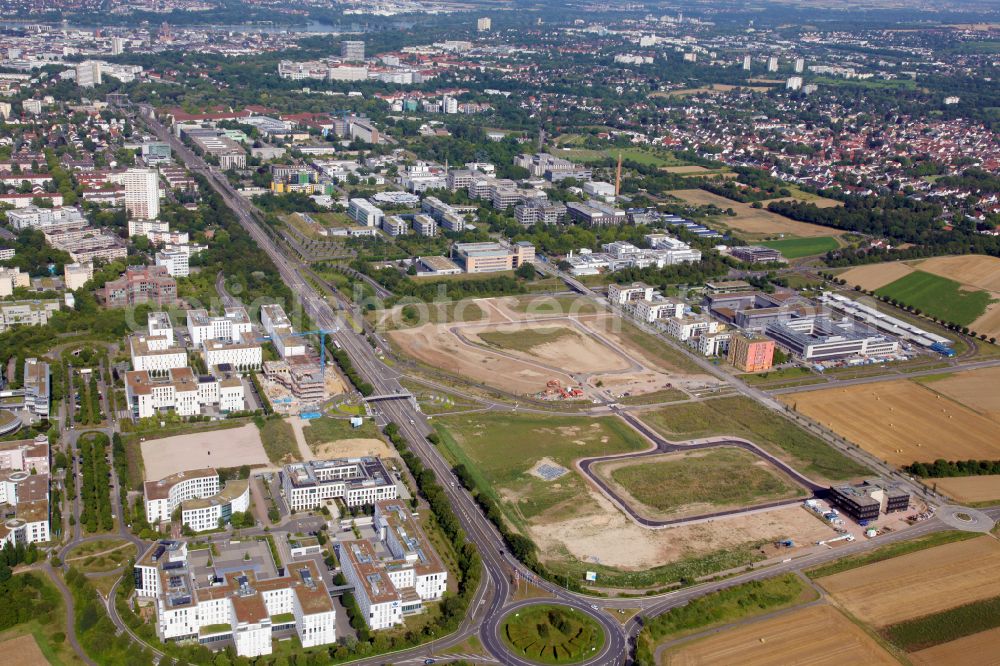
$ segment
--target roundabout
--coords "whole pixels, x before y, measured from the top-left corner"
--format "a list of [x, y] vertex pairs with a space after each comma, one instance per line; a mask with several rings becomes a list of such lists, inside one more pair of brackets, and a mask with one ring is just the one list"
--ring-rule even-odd
[[608, 663], [625, 652], [625, 643], [619, 625], [598, 610], [583, 604], [559, 599], [545, 600], [535, 599], [512, 604], [488, 619], [482, 633], [486, 647], [497, 656], [502, 655], [502, 663], [520, 666], [555, 665], [577, 665], [586, 666]]
[[942, 522], [955, 529], [973, 532], [988, 532], [993, 528], [995, 523], [990, 516], [983, 512], [969, 507], [946, 505], [939, 508], [936, 515]]

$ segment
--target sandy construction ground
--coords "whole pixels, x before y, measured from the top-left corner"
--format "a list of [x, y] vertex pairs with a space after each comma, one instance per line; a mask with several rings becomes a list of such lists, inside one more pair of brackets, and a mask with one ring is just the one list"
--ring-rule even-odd
[[158, 480], [180, 471], [210, 467], [237, 467], [243, 465], [271, 465], [263, 447], [258, 428], [251, 423], [241, 427], [142, 441], [141, 449], [145, 471], [145, 481]]
[[28, 634], [0, 642], [0, 653], [5, 656], [0, 660], [6, 666], [47, 666], [49, 662], [39, 648], [34, 636]]
[[[556, 379], [564, 386], [586, 385], [595, 391], [598, 383], [605, 390], [638, 395], [675, 387], [691, 386], [699, 388], [716, 381], [708, 375], [689, 375], [676, 368], [649, 358], [643, 351], [616, 332], [616, 316], [605, 312], [576, 314], [570, 305], [568, 311], [548, 309], [531, 315], [517, 310], [518, 299], [480, 299], [479, 304], [487, 314], [489, 323], [468, 323], [430, 324], [386, 333], [401, 352], [426, 364], [462, 378], [516, 393], [529, 395], [544, 391], [547, 381]], [[489, 331], [543, 330], [561, 328], [571, 332], [548, 344], [541, 344], [526, 350], [504, 349], [487, 344], [477, 334]]]
[[748, 233], [765, 234], [786, 234], [802, 237], [818, 237], [839, 236], [844, 232], [834, 228], [795, 221], [773, 213], [765, 209], [755, 209], [749, 204], [737, 202], [700, 189], [686, 189], [669, 192], [670, 194], [694, 205], [706, 205], [713, 204], [724, 210], [731, 208], [738, 214], [734, 217], [726, 217], [721, 221], [732, 229]]
[[839, 666], [843, 664], [896, 665], [897, 661], [861, 629], [828, 604], [820, 604], [782, 614], [762, 621], [739, 626], [699, 640], [692, 641], [665, 653], [660, 662], [663, 666], [704, 666], [720, 664], [739, 664], [743, 666], [772, 666], [776, 664], [808, 664], [812, 666]]
[[953, 641], [915, 652], [909, 655], [911, 662], [916, 666], [941, 666], [950, 665], [973, 666], [993, 666], [997, 664], [1000, 653], [1000, 628], [978, 633]]
[[1000, 424], [1000, 391], [995, 390], [1000, 384], [1000, 367], [990, 367], [980, 369], [955, 373], [939, 379], [928, 379], [923, 382], [925, 386], [995, 420]]
[[[569, 371], [574, 374], [625, 370], [633, 366], [629, 361], [590, 335], [580, 332], [570, 319], [539, 323], [516, 323], [497, 325], [461, 327], [460, 332], [466, 339], [488, 348], [494, 348], [509, 354]], [[553, 336], [553, 342], [540, 344], [525, 350], [493, 345], [481, 336], [495, 332], [504, 334], [512, 344], [521, 331]]]
[[395, 457], [397, 452], [382, 440], [371, 438], [356, 438], [354, 439], [344, 439], [319, 445], [316, 449], [316, 458], [321, 459], [347, 457], [347, 458], [368, 456], [387, 457]]
[[820, 579], [819, 583], [854, 616], [871, 626], [881, 627], [945, 610], [968, 603], [1000, 595], [1000, 543], [989, 535], [949, 544], [901, 556]]
[[[795, 506], [656, 530], [643, 528], [631, 521], [598, 491], [588, 486], [588, 494], [596, 503], [596, 508], [559, 522], [535, 521], [529, 527], [530, 535], [543, 554], [569, 552], [577, 561], [594, 562], [624, 570], [640, 570], [761, 540], [793, 539], [797, 544], [811, 544], [837, 534], [801, 507]], [[797, 548], [782, 550], [793, 554]]]
[[876, 290], [913, 272], [910, 266], [901, 262], [892, 262], [890, 263], [873, 264], [855, 267], [838, 275], [839, 278], [846, 280], [849, 285], [859, 285], [866, 290]]
[[882, 459], [894, 465], [907, 465], [917, 461], [932, 461], [938, 458], [954, 459], [1000, 459], [1000, 426], [992, 420], [928, 388], [908, 380], [893, 381], [785, 395], [781, 397], [783, 401]]
[[923, 479], [923, 483], [929, 487], [936, 487], [937, 491], [941, 492], [962, 503], [973, 502], [987, 502], [1000, 500], [1000, 475], [986, 475], [980, 476]]
[[538, 363], [518, 360], [463, 342], [449, 330], [452, 325], [429, 324], [415, 328], [388, 332], [388, 335], [403, 353], [431, 366], [465, 379], [497, 387], [519, 394], [531, 394], [544, 390], [547, 380], [557, 379], [565, 386], [575, 385], [575, 380], [566, 372], [555, 372]]

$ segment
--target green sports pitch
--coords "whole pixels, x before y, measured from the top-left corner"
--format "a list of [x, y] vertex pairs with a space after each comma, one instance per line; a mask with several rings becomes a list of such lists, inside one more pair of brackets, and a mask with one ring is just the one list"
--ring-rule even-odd
[[794, 238], [761, 242], [760, 245], [780, 251], [786, 259], [791, 259], [819, 255], [838, 248], [840, 244], [832, 237], [811, 237], [809, 238]]

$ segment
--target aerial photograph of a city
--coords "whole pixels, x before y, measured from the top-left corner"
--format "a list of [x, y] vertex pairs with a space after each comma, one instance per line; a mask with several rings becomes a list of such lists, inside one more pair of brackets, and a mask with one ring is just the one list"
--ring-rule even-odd
[[985, 0], [0, 0], [0, 666], [423, 666], [999, 666], [1000, 646], [1000, 1]]

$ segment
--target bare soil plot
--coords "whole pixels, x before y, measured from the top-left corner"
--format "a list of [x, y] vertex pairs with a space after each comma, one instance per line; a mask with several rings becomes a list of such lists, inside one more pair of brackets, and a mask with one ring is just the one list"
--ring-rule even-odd
[[987, 502], [1000, 500], [1000, 475], [984, 475], [980, 476], [923, 479], [923, 483], [930, 487], [935, 487], [939, 491], [962, 503], [977, 502]]
[[145, 471], [145, 481], [158, 480], [180, 471], [210, 467], [237, 467], [243, 465], [259, 465], [270, 466], [270, 462], [264, 449], [258, 427], [252, 423], [240, 427], [182, 435], [141, 442], [141, 449]]
[[367, 438], [356, 438], [354, 439], [346, 439], [320, 444], [315, 448], [315, 457], [319, 459], [325, 459], [347, 457], [347, 458], [368, 456], [385, 457], [395, 457], [397, 452], [381, 439]]
[[909, 274], [915, 270], [910, 266], [901, 262], [892, 262], [859, 266], [837, 275], [851, 285], [859, 285], [866, 290], [876, 290]]
[[626, 571], [640, 571], [688, 558], [737, 547], [753, 542], [792, 539], [798, 544], [810, 544], [837, 535], [834, 531], [798, 506], [794, 506], [655, 530], [643, 528], [627, 518], [600, 492], [588, 485], [586, 498], [576, 498], [575, 503], [585, 505], [578, 515], [562, 520], [550, 519], [529, 524], [529, 534], [538, 546], [544, 560], [551, 562], [564, 562], [567, 556], [582, 562], [593, 562]]
[[0, 661], [7, 666], [48, 666], [49, 662], [42, 653], [33, 635], [27, 634], [0, 642], [0, 654], [4, 655]]
[[485, 346], [495, 348], [558, 368], [562, 368], [574, 373], [627, 370], [633, 364], [591, 336], [579, 332], [570, 320], [543, 323], [514, 323], [497, 326], [465, 327], [459, 330], [470, 339]]
[[860, 628], [829, 604], [820, 604], [781, 614], [763, 621], [738, 626], [703, 639], [692, 641], [664, 653], [660, 665], [683, 666], [718, 664], [739, 664], [743, 666], [771, 666], [775, 664], [799, 664], [839, 666], [843, 664], [896, 665], [896, 660]]
[[669, 192], [670, 194], [694, 205], [714, 205], [724, 210], [731, 208], [738, 214], [734, 217], [725, 217], [720, 222], [735, 230], [747, 233], [764, 234], [787, 234], [800, 237], [835, 236], [843, 235], [841, 230], [792, 220], [769, 211], [765, 208], [757, 209], [746, 203], [742, 203], [699, 189], [686, 189]]
[[783, 395], [782, 401], [893, 465], [907, 465], [917, 461], [930, 461], [940, 458], [951, 459], [1000, 459], [999, 425], [994, 421], [957, 402], [909, 380], [900, 380], [863, 385]]
[[909, 655], [911, 662], [916, 666], [938, 666], [952, 664], [960, 664], [964, 666], [995, 666], [1000, 649], [1000, 627], [975, 634], [953, 641], [915, 652]]
[[879, 627], [939, 612], [968, 603], [1000, 595], [1000, 543], [989, 535], [949, 544], [894, 558], [823, 578], [820, 583], [836, 600], [861, 621]]
[[567, 372], [556, 372], [538, 363], [516, 360], [463, 341], [449, 331], [450, 325], [429, 324], [417, 328], [388, 332], [389, 336], [402, 352], [430, 366], [477, 383], [482, 383], [519, 394], [532, 394], [544, 389], [547, 381], [555, 379], [568, 386], [576, 383]]

